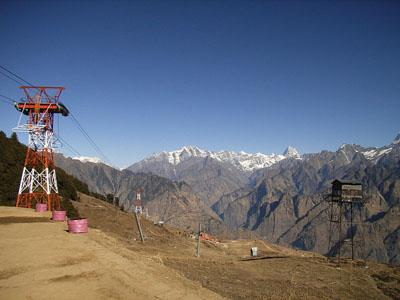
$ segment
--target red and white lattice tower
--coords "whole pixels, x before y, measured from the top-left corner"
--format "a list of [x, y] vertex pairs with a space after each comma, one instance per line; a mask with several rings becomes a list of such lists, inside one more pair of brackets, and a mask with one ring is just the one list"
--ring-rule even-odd
[[[64, 89], [63, 87], [27, 86], [21, 86], [26, 98], [24, 102], [15, 103], [16, 109], [22, 113], [18, 125], [12, 131], [28, 133], [28, 145], [20, 184], [16, 204], [17, 207], [25, 207], [29, 208], [38, 203], [46, 203], [49, 210], [60, 209], [60, 199], [58, 195], [58, 189], [53, 154], [55, 139], [53, 130], [54, 114], [61, 114], [64, 116], [69, 116], [69, 111], [59, 100], [60, 95]], [[21, 123], [22, 114], [27, 115], [27, 122]]]
[[143, 212], [142, 202], [141, 199], [141, 195], [143, 192], [144, 191], [143, 188], [141, 188], [136, 190], [136, 198], [134, 202], [134, 205], [135, 213], [142, 214]]

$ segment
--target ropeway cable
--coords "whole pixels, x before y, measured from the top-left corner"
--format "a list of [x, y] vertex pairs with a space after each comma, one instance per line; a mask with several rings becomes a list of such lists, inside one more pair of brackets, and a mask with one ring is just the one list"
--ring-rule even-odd
[[[75, 116], [74, 116], [71, 111], [70, 114], [72, 118], [75, 122], [78, 128], [94, 149], [105, 161], [112, 165], [111, 162], [101, 149], [94, 141], [83, 127]], [[11, 71], [5, 67], [1, 65], [0, 66], [0, 73], [8, 78], [13, 81], [21, 85], [27, 84], [27, 85], [31, 87], [35, 87], [34, 85], [17, 74]], [[2, 70], [7, 71], [5, 72], [9, 73], [7, 74], [3, 72]], [[16, 78], [14, 78], [9, 75], [7, 75], [10, 74]], [[73, 147], [68, 144], [71, 149]], [[76, 153], [80, 153], [75, 150], [74, 151]], [[59, 137], [61, 141], [61, 137], [59, 136]], [[9, 100], [11, 99], [10, 97]]]
[[0, 94], [0, 97], [2, 97], [5, 99], [0, 99], [1, 100], [5, 102], [9, 103], [13, 105], [15, 103], [13, 102], [17, 102], [15, 100], [7, 96]]
[[92, 145], [98, 153], [99, 154], [101, 155], [104, 160], [110, 164], [112, 163], [100, 148], [89, 135], [86, 131], [82, 126], [76, 117], [70, 111], [70, 114], [72, 118], [75, 122], [81, 132], [87, 139]]
[[[0, 64], [0, 68], [7, 72], [21, 81], [30, 86], [32, 87], [35, 86], [18, 75], [1, 65]], [[12, 80], [18, 82], [20, 84], [22, 83], [17, 81], [19, 80], [17, 80], [13, 79], [6, 75], [2, 72], [2, 74], [8, 77]], [[23, 83], [22, 85], [24, 85]]]

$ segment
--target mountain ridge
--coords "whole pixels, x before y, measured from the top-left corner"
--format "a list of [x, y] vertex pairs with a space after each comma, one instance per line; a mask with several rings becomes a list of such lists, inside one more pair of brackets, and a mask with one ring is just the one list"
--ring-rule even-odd
[[[380, 147], [365, 147], [355, 144], [343, 144], [335, 151], [324, 150], [320, 152], [304, 154], [299, 158], [295, 149], [288, 147], [286, 152], [291, 155], [268, 166], [251, 172], [238, 168], [229, 161], [212, 157], [207, 150], [202, 150], [196, 147], [182, 147], [179, 151], [163, 152], [159, 155], [154, 155], [131, 168], [125, 169], [126, 174], [144, 174], [161, 176], [176, 182], [185, 182], [196, 195], [200, 196], [204, 207], [211, 207], [226, 227], [235, 232], [242, 230], [251, 231], [269, 241], [326, 254], [327, 248], [327, 203], [321, 202], [322, 196], [330, 187], [331, 181], [336, 178], [360, 180], [367, 189], [369, 202], [364, 211], [359, 211], [360, 220], [367, 229], [358, 228], [357, 234], [365, 233], [368, 237], [368, 258], [398, 264], [400, 232], [400, 228], [396, 228], [396, 221], [395, 217], [398, 212], [400, 189], [400, 145], [395, 137], [393, 143]], [[121, 175], [109, 174], [104, 183], [105, 176], [95, 172], [97, 182], [91, 183], [94, 187], [113, 180]], [[128, 182], [124, 182], [127, 198], [134, 196], [126, 189], [137, 186]], [[163, 195], [162, 199], [172, 204], [171, 199]], [[230, 152], [218, 152], [222, 155], [229, 157]], [[97, 164], [88, 163], [79, 164], [92, 166]], [[235, 153], [243, 156], [247, 153]], [[87, 181], [89, 176], [84, 176]]]
[[[363, 241], [365, 252], [358, 249], [356, 256], [394, 264], [400, 264], [400, 227], [398, 222], [400, 215], [400, 144], [392, 144], [378, 148], [367, 148], [357, 145], [342, 145], [336, 152], [328, 151], [304, 155], [302, 160], [284, 160], [268, 168], [262, 169], [253, 173], [251, 181], [252, 189], [244, 189], [236, 191], [230, 195], [226, 195], [216, 202], [212, 207], [230, 228], [242, 228], [254, 231], [268, 241], [325, 254], [336, 249], [328, 249], [329, 215], [329, 208], [327, 202], [323, 201], [324, 195], [328, 193], [333, 179], [359, 180], [365, 188], [366, 205], [357, 209], [355, 220], [355, 238]], [[376, 155], [368, 155], [371, 151], [375, 151]]]
[[187, 183], [174, 181], [154, 174], [144, 173], [134, 173], [128, 170], [119, 170], [107, 165], [101, 163], [85, 162], [67, 157], [56, 153], [55, 158], [56, 165], [62, 168], [68, 173], [85, 182], [88, 186], [91, 192], [106, 195], [116, 196], [118, 200], [117, 205], [125, 211], [131, 212], [133, 208], [133, 199], [135, 199], [137, 189], [143, 188], [142, 198], [142, 202], [151, 218], [155, 221], [162, 221], [176, 227], [193, 230], [197, 227], [199, 222], [206, 224], [206, 228], [213, 232], [222, 236], [229, 234], [226, 227], [215, 213], [207, 206], [203, 202]]
[[251, 172], [256, 169], [267, 167], [285, 158], [292, 157], [300, 159], [300, 155], [296, 149], [290, 146], [286, 150], [284, 154], [264, 154], [259, 152], [255, 153], [247, 153], [243, 151], [238, 152], [232, 151], [213, 151], [200, 149], [196, 146], [191, 146], [189, 145], [173, 151], [165, 151], [154, 154], [142, 160], [131, 165], [126, 169], [131, 169], [147, 163], [161, 161], [167, 162], [175, 166], [187, 159], [194, 157], [201, 158], [209, 157], [222, 162], [226, 162], [230, 163], [239, 170], [245, 172]]

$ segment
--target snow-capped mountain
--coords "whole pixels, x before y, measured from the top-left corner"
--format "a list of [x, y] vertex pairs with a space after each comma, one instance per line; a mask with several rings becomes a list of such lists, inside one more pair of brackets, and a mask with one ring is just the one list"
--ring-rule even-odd
[[286, 150], [283, 155], [277, 154], [249, 153], [242, 151], [238, 152], [228, 151], [214, 151], [204, 150], [194, 146], [185, 146], [180, 149], [174, 151], [168, 152], [165, 151], [151, 156], [138, 163], [139, 164], [145, 164], [153, 162], [167, 162], [175, 166], [190, 158], [204, 158], [209, 157], [218, 161], [230, 163], [240, 171], [249, 172], [259, 169], [268, 167], [286, 158], [293, 158], [300, 159], [301, 157], [297, 150], [290, 146]]
[[96, 163], [103, 163], [101, 159], [97, 157], [78, 156], [76, 157], [72, 157], [72, 159], [77, 160], [78, 160], [85, 163], [85, 162]]
[[390, 145], [388, 145], [381, 147], [370, 147], [366, 148], [359, 145], [351, 144], [344, 144], [338, 149], [346, 155], [349, 151], [352, 152], [356, 152], [360, 153], [367, 159], [374, 163], [376, 163], [379, 159], [387, 154], [389, 154], [393, 149], [399, 145], [400, 145], [400, 132], [395, 138]]
[[178, 181], [184, 181], [193, 187], [194, 191], [199, 194], [209, 207], [222, 196], [245, 186], [249, 183], [249, 177], [252, 172], [256, 170], [272, 166], [280, 161], [290, 158], [300, 159], [300, 156], [294, 148], [290, 147], [285, 151], [285, 155], [277, 154], [248, 153], [244, 152], [222, 151], [214, 151], [204, 150], [194, 146], [185, 146], [180, 149], [169, 152], [165, 151], [151, 156], [141, 161], [134, 164], [126, 169], [135, 172], [151, 173]]
[[81, 162], [86, 163], [103, 164], [111, 167], [118, 170], [122, 171], [125, 168], [121, 168], [113, 165], [109, 163], [104, 162], [104, 161], [97, 157], [82, 156], [78, 156], [76, 157], [72, 157], [73, 160], [78, 160]]
[[400, 144], [400, 134], [399, 132], [393, 141], [392, 144]]
[[[357, 232], [354, 232], [354, 239], [363, 241], [363, 249], [358, 255], [364, 259], [371, 259], [393, 264], [400, 264], [400, 237], [399, 232], [400, 200], [400, 135], [393, 142], [381, 147], [367, 147], [351, 144], [342, 145], [337, 151], [325, 151], [302, 155], [302, 160], [285, 160], [269, 168], [255, 171], [252, 175], [251, 185], [224, 195], [212, 205], [213, 209], [232, 230], [243, 228], [253, 230], [265, 239], [276, 243], [290, 245], [296, 248], [323, 253], [337, 253], [337, 244], [330, 248], [329, 242], [326, 235], [329, 231], [329, 206], [327, 201], [321, 201], [321, 196], [330, 192], [331, 184], [334, 179], [356, 180], [362, 183], [365, 205], [357, 207], [354, 221], [357, 225]], [[347, 224], [343, 232], [350, 230], [351, 226]], [[344, 219], [349, 218], [348, 214]]]
[[285, 157], [289, 157], [299, 159], [301, 159], [301, 155], [300, 154], [294, 147], [290, 146], [288, 146], [288, 147], [283, 154]]
[[387, 147], [389, 148], [376, 148], [369, 150], [360, 152], [367, 158], [367, 159], [375, 161], [384, 155], [389, 153], [392, 151], [392, 147]]

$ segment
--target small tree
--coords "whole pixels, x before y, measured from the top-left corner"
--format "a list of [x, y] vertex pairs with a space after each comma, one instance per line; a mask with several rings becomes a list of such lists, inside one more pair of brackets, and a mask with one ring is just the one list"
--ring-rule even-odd
[[11, 140], [18, 142], [18, 138], [16, 132], [12, 132], [11, 137], [10, 136]]
[[106, 196], [106, 200], [107, 202], [112, 204], [114, 199], [114, 195], [112, 194], [107, 194]]

